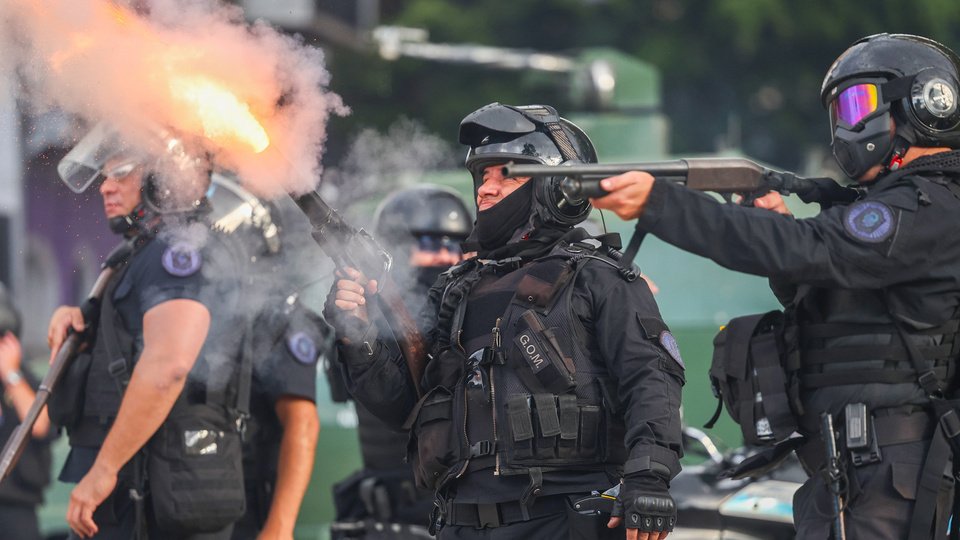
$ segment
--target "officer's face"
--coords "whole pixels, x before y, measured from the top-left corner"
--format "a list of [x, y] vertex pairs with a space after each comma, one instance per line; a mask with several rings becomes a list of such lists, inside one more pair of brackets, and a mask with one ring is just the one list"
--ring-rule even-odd
[[530, 180], [530, 177], [514, 178], [504, 178], [502, 172], [502, 168], [504, 164], [497, 164], [485, 168], [483, 172], [483, 182], [477, 192], [477, 199], [478, 211], [484, 211], [494, 206], [511, 193], [516, 190]]
[[413, 267], [447, 267], [455, 265], [462, 261], [464, 257], [461, 251], [457, 250], [452, 251], [446, 247], [442, 247], [436, 251], [428, 251], [413, 247], [409, 263]]
[[141, 191], [143, 171], [143, 166], [124, 166], [116, 162], [108, 162], [104, 167], [105, 178], [100, 185], [100, 192], [103, 198], [105, 215], [108, 219], [128, 215], [141, 203]]

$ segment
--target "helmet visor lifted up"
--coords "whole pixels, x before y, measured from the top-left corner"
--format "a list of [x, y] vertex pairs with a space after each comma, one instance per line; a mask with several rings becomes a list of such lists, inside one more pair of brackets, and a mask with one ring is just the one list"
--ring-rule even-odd
[[[57, 167], [58, 174], [64, 183], [75, 193], [82, 193], [92, 184], [106, 176], [123, 176], [124, 170], [128, 174], [133, 168], [145, 162], [143, 154], [124, 142], [118, 133], [103, 123], [99, 123], [78, 142], [59, 163]], [[109, 171], [104, 170], [109, 165]]]

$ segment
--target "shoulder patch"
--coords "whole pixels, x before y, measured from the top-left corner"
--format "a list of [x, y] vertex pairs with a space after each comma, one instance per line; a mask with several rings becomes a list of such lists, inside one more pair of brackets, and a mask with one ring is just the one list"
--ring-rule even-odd
[[896, 218], [891, 208], [882, 202], [874, 201], [860, 201], [849, 206], [845, 211], [843, 217], [843, 224], [847, 233], [855, 239], [869, 243], [880, 243], [891, 237], [896, 229]]
[[162, 264], [164, 268], [169, 274], [179, 277], [186, 277], [194, 274], [202, 267], [202, 257], [199, 251], [185, 243], [177, 243], [166, 248], [162, 256]]
[[303, 332], [298, 332], [289, 336], [286, 343], [289, 351], [296, 360], [304, 364], [312, 364], [317, 362], [318, 358], [318, 353], [316, 345], [311, 337]]
[[659, 336], [659, 343], [670, 355], [672, 359], [678, 363], [681, 368], [685, 370], [685, 366], [680, 353], [679, 344], [670, 331], [662, 331]]

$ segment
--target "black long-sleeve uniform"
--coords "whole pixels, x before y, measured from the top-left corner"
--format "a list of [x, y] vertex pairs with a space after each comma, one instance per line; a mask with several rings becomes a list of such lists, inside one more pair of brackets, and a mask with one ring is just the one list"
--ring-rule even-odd
[[[581, 348], [585, 362], [577, 366], [577, 391], [580, 403], [585, 402], [581, 392], [595, 391], [609, 410], [609, 426], [620, 425], [626, 429], [615, 436], [624, 440], [619, 459], [613, 448], [607, 449], [607, 461], [638, 460], [667, 480], [678, 472], [681, 451], [679, 407], [683, 373], [683, 362], [644, 280], [626, 281], [611, 262], [586, 258], [574, 280], [562, 290], [568, 294], [570, 311], [577, 321], [571, 323], [572, 332], [556, 332], [560, 348], [566, 352]], [[341, 349], [351, 393], [368, 409], [397, 428], [405, 423], [418, 402], [405, 364], [392, 345], [376, 338], [376, 325], [371, 325], [368, 335]], [[486, 265], [477, 270], [482, 276], [467, 298], [462, 333], [452, 349], [462, 348], [461, 360], [473, 355], [492, 340], [483, 331], [489, 332], [498, 317], [504, 319], [504, 355], [513, 356], [508, 303], [534, 267], [551, 257], [547, 256], [524, 262], [523, 267], [501, 270]], [[496, 464], [477, 466], [476, 455], [453, 483], [464, 488], [454, 500], [481, 503], [517, 500], [529, 480], [522, 474], [511, 476], [498, 454]], [[434, 355], [426, 369], [424, 391], [431, 391], [431, 382], [447, 379], [442, 359], [448, 356], [435, 344], [443, 339], [437, 321], [449, 285], [457, 281], [448, 276], [431, 289], [430, 298], [420, 317], [421, 328], [433, 346]], [[602, 489], [614, 480], [608, 468], [573, 467], [568, 470], [557, 468], [544, 472], [542, 496]], [[467, 392], [472, 374], [469, 361], [461, 361], [462, 367], [454, 374], [455, 404], [464, 396], [465, 410], [455, 409], [454, 417], [464, 414], [468, 438], [491, 427], [476, 427], [488, 421], [486, 413], [478, 415], [477, 402]], [[474, 383], [492, 395], [487, 409], [494, 409], [494, 437], [502, 446], [510, 436], [502, 407], [495, 404], [528, 390], [493, 374], [495, 389], [474, 376]], [[580, 409], [581, 435], [587, 413]], [[566, 244], [560, 243], [554, 249], [554, 254]], [[505, 460], [511, 450], [503, 450]], [[566, 329], [564, 321], [555, 324]]]
[[[918, 382], [916, 370], [901, 339], [900, 330], [921, 354], [926, 367], [935, 371], [941, 388], [947, 391], [956, 386], [957, 333], [955, 325], [960, 298], [960, 237], [956, 233], [960, 210], [955, 173], [943, 173], [948, 155], [917, 160], [910, 165], [912, 175], [896, 174], [883, 177], [870, 186], [865, 196], [850, 205], [831, 207], [812, 218], [798, 219], [765, 210], [722, 204], [706, 196], [666, 182], [656, 181], [638, 227], [680, 248], [711, 259], [727, 268], [770, 278], [772, 288], [799, 325], [801, 428], [815, 438], [799, 454], [809, 469], [815, 469], [823, 446], [817, 439], [819, 413], [831, 412], [842, 429], [844, 405], [863, 402], [879, 427], [874, 434], [881, 445], [881, 462], [849, 467], [847, 533], [849, 538], [906, 538], [918, 491], [918, 479], [934, 428], [930, 423], [928, 393]], [[830, 531], [829, 494], [820, 475], [814, 475], [797, 494], [794, 507], [798, 538], [826, 538]]]

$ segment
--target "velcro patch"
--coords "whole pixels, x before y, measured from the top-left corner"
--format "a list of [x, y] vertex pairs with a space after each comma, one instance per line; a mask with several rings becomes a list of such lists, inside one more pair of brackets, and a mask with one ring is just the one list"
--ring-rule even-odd
[[532, 332], [528, 331], [523, 331], [514, 338], [514, 342], [521, 351], [525, 359], [534, 373], [538, 373], [547, 366], [548, 360], [544, 350], [542, 350], [539, 341], [534, 338]]
[[298, 332], [289, 336], [287, 340], [287, 348], [296, 360], [304, 364], [314, 364], [318, 359], [318, 354], [316, 345], [311, 337], [303, 332]]
[[874, 201], [860, 201], [849, 206], [846, 210], [843, 217], [843, 225], [848, 234], [855, 239], [869, 243], [881, 243], [892, 236], [896, 228], [896, 218], [891, 208], [882, 202]]
[[681, 368], [685, 370], [685, 365], [682, 359], [678, 343], [674, 336], [668, 331], [663, 331], [658, 338], [660, 345], [668, 352], [672, 359], [678, 363]]
[[179, 243], [167, 247], [162, 256], [162, 267], [170, 274], [177, 277], [186, 277], [194, 274], [202, 267], [202, 257], [199, 251], [186, 243]]

